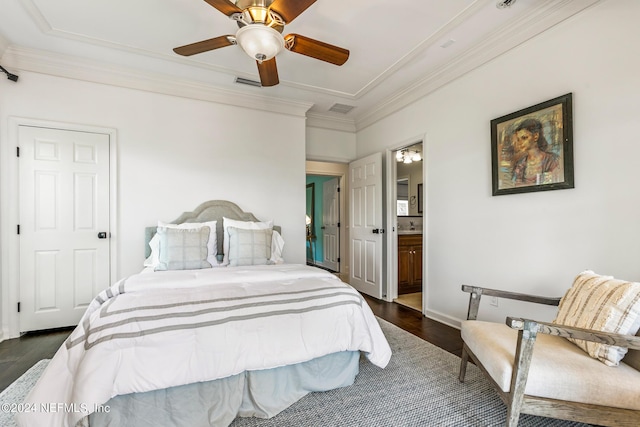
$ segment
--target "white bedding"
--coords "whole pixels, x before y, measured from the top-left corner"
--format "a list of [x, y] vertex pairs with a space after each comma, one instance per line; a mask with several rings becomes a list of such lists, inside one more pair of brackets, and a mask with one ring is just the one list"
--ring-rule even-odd
[[[25, 407], [32, 409], [18, 415], [18, 424], [24, 427], [71, 426], [116, 395], [162, 389], [174, 386], [223, 378], [248, 370], [259, 370], [299, 363], [340, 351], [362, 351], [373, 364], [384, 368], [391, 357], [391, 350], [370, 308], [357, 292], [328, 272], [312, 267], [285, 264], [273, 266], [234, 267], [185, 271], [145, 272], [121, 280], [97, 296], [67, 341], [58, 351], [25, 402]], [[55, 412], [48, 410], [53, 402], [57, 404]]]

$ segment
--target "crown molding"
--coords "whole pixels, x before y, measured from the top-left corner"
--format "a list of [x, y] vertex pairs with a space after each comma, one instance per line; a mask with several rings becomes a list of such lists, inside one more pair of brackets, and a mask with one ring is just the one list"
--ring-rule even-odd
[[507, 26], [501, 27], [499, 31], [495, 31], [458, 56], [456, 60], [436, 69], [418, 81], [406, 87], [392, 96], [381, 102], [374, 108], [367, 111], [356, 119], [356, 131], [359, 131], [394, 113], [424, 97], [450, 82], [479, 67], [560, 23], [578, 13], [603, 0], [553, 0], [539, 3], [536, 9], [521, 19], [512, 22]]
[[[306, 118], [306, 126], [355, 133], [423, 98], [438, 89], [516, 47], [578, 13], [603, 0], [546, 0], [537, 2], [536, 8], [529, 13], [481, 39], [471, 48], [460, 54], [454, 61], [433, 70], [417, 81], [385, 98], [369, 109], [360, 106], [357, 116], [343, 118], [309, 111], [313, 103], [248, 93], [217, 87], [212, 83], [206, 83], [150, 72], [139, 71], [129, 68], [91, 60], [13, 45], [0, 36], [0, 57], [5, 67], [75, 79], [212, 102], [246, 108], [279, 113]], [[51, 33], [53, 29], [41, 18], [36, 20], [43, 31]], [[473, 3], [471, 7], [455, 19], [464, 20], [479, 3]], [[373, 93], [367, 88], [355, 98], [363, 98]], [[425, 46], [421, 46], [411, 54], [418, 55]], [[414, 57], [409, 56], [401, 60], [403, 64]], [[314, 90], [305, 86], [304, 90]]]
[[408, 53], [368, 83], [354, 94], [354, 99], [359, 99], [382, 84], [388, 78], [394, 75], [404, 67], [421, 56], [428, 49], [443, 37], [468, 19], [472, 17], [481, 9], [486, 6], [486, 1], [475, 0], [460, 13], [419, 44]]
[[306, 117], [306, 113], [313, 105], [312, 103], [255, 95], [216, 87], [212, 85], [161, 74], [139, 71], [95, 61], [23, 47], [9, 46], [1, 58], [7, 64], [17, 69], [79, 80], [188, 98], [228, 105], [301, 117]]
[[311, 127], [328, 129], [349, 132], [355, 133], [356, 131], [355, 120], [350, 118], [343, 118], [325, 115], [312, 112], [307, 112], [307, 119], [306, 123], [307, 127]]

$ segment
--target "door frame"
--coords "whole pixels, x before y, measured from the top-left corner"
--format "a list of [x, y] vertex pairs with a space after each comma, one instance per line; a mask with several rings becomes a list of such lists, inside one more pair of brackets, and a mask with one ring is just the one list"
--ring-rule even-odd
[[[428, 200], [427, 195], [427, 172], [426, 168], [427, 150], [427, 135], [423, 134], [409, 138], [386, 149], [386, 205], [387, 251], [387, 292], [386, 301], [391, 302], [398, 297], [398, 265], [397, 261], [398, 253], [397, 238], [398, 236], [396, 227], [397, 221], [397, 210], [396, 206], [397, 190], [396, 182], [397, 178], [397, 164], [394, 152], [400, 149], [419, 143], [423, 143], [423, 165], [422, 169], [424, 200]], [[423, 246], [422, 257], [423, 264], [422, 279], [422, 314], [426, 316], [427, 298], [427, 294], [426, 290], [428, 265], [426, 261], [428, 258], [428, 241], [427, 237], [428, 231], [427, 223], [424, 219], [426, 216], [426, 208], [423, 212], [423, 227], [422, 242]]]
[[0, 340], [19, 337], [19, 314], [16, 307], [20, 297], [19, 278], [19, 262], [20, 242], [16, 229], [19, 219], [19, 167], [16, 149], [18, 143], [19, 126], [28, 126], [93, 133], [107, 134], [109, 138], [109, 208], [111, 237], [110, 242], [110, 272], [112, 281], [119, 277], [119, 269], [117, 253], [118, 240], [117, 215], [117, 129], [111, 128], [20, 117], [8, 117], [7, 138], [0, 146], [0, 205], [9, 207], [3, 213], [0, 224], [1, 235], [0, 240], [2, 252], [2, 274], [1, 278], [2, 298], [2, 330], [0, 334]]
[[348, 277], [350, 272], [349, 253], [348, 211], [347, 196], [349, 190], [347, 177], [349, 168], [347, 163], [328, 162], [307, 160], [305, 166], [305, 176], [309, 175], [330, 176], [339, 178], [339, 184], [340, 192], [339, 196], [340, 210], [339, 219], [340, 217], [340, 233], [339, 237], [340, 263], [339, 262], [340, 269], [339, 274], [341, 278]]

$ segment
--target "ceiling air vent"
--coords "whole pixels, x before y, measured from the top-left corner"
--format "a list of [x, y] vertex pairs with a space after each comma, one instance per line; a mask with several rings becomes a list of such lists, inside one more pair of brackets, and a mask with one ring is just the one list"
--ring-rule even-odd
[[356, 107], [354, 106], [344, 104], [336, 103], [330, 109], [329, 107], [329, 111], [335, 112], [343, 114], [346, 114]]
[[235, 83], [248, 85], [251, 86], [258, 87], [262, 87], [262, 85], [260, 81], [257, 81], [243, 78], [239, 77], [236, 77], [235, 82]]

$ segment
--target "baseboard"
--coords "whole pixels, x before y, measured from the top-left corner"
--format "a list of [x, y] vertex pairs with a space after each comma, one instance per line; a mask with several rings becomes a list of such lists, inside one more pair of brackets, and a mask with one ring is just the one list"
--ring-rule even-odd
[[459, 329], [461, 328], [461, 320], [444, 314], [436, 311], [431, 310], [427, 310], [424, 314], [427, 318], [434, 320], [452, 327]]
[[329, 270], [334, 271], [333, 269], [327, 266], [321, 261], [315, 261], [314, 265], [319, 267], [322, 268]]

